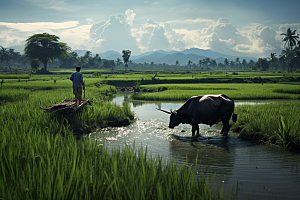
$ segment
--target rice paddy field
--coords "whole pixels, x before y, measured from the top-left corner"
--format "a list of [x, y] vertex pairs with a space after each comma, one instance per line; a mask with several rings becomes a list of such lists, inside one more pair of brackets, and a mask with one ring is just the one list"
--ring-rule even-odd
[[235, 100], [258, 99], [300, 99], [300, 85], [295, 85], [275, 83], [267, 83], [263, 84], [247, 83], [234, 84], [230, 83], [226, 84], [213, 83], [209, 84], [197, 83], [199, 84], [164, 84], [142, 85], [141, 90], [145, 89], [150, 90], [156, 91], [157, 92], [135, 94], [133, 97], [134, 99], [145, 100], [186, 100], [193, 96], [203, 95], [208, 94], [224, 94], [230, 97]]
[[[86, 88], [85, 94], [87, 99], [91, 99], [93, 106], [85, 106], [77, 112], [70, 115], [66, 114], [45, 114], [39, 107], [45, 108], [66, 98], [70, 99], [74, 98], [69, 77], [72, 70], [67, 70], [60, 74], [39, 75], [17, 74], [0, 74], [0, 87], [0, 141], [0, 199], [235, 199], [234, 193], [225, 194], [221, 186], [214, 186], [213, 178], [196, 172], [196, 166], [185, 165], [176, 168], [174, 161], [163, 162], [161, 157], [150, 157], [142, 148], [128, 147], [121, 149], [108, 150], [103, 146], [97, 146], [95, 141], [87, 139], [77, 140], [74, 136], [74, 130], [90, 131], [96, 128], [106, 127], [109, 123], [127, 120], [130, 124], [134, 119], [134, 115], [127, 102], [120, 106], [115, 104], [110, 101], [117, 91], [115, 86], [104, 84], [108, 81], [123, 83], [130, 81], [141, 89], [153, 90], [154, 92], [132, 94], [132, 98], [142, 100], [186, 100], [192, 96], [207, 94], [225, 94], [234, 99], [283, 99], [288, 101], [258, 105], [245, 105], [237, 107], [238, 121], [232, 128], [249, 136], [262, 135], [261, 140], [266, 143], [276, 143], [286, 150], [300, 143], [299, 115], [300, 83], [295, 81], [300, 74], [267, 73], [251, 73], [213, 72], [135, 71], [118, 72], [113, 74], [107, 70], [89, 71], [83, 71]], [[241, 79], [245, 80], [262, 79], [281, 81], [286, 83], [245, 83], [241, 84], [233, 83], [189, 83], [179, 84], [175, 81], [188, 80], [198, 80], [207, 78], [217, 80], [226, 80]], [[174, 81], [174, 84], [152, 84], [142, 85], [143, 80], [155, 81], [160, 80]], [[94, 72], [102, 74], [95, 76]]]
[[234, 199], [234, 193], [225, 194], [221, 186], [214, 186], [212, 177], [197, 173], [196, 166], [190, 166], [186, 164], [180, 167], [176, 167], [173, 161], [163, 162], [161, 157], [149, 157], [146, 151], [129, 146], [124, 149], [107, 150], [105, 146], [97, 146], [95, 141], [83, 138], [78, 141], [74, 135], [74, 129], [87, 129], [91, 127], [105, 127], [110, 122], [126, 119], [131, 122], [135, 117], [127, 103], [120, 106], [110, 102], [111, 97], [117, 92], [115, 87], [103, 84], [101, 79], [84, 76], [86, 87], [86, 97], [91, 99], [93, 106], [85, 106], [75, 113], [69, 115], [65, 114], [46, 114], [38, 107], [46, 107], [59, 102], [66, 98], [73, 99], [72, 84], [68, 79], [70, 75], [65, 74], [61, 75], [29, 75], [15, 76], [1, 75], [2, 82], [0, 92], [0, 177], [0, 199]]

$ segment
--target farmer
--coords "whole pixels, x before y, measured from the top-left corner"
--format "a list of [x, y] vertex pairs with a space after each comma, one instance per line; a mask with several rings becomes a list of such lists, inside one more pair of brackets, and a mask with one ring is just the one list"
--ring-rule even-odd
[[80, 66], [76, 66], [76, 72], [73, 72], [71, 75], [70, 79], [73, 83], [73, 93], [75, 96], [75, 100], [77, 105], [81, 103], [82, 91], [82, 89], [85, 90], [85, 86], [83, 80], [83, 76], [81, 72], [80, 74], [80, 68], [81, 70]]

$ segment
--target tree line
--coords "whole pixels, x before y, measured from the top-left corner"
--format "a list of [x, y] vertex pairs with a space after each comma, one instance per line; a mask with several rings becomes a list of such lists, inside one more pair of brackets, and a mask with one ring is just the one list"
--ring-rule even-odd
[[[83, 56], [79, 56], [76, 52], [72, 51], [70, 47], [65, 43], [60, 42], [58, 36], [46, 33], [40, 34], [34, 34], [27, 39], [23, 55], [10, 48], [5, 48], [0, 45], [0, 70], [12, 73], [21, 68], [24, 69], [30, 67], [33, 73], [38, 72], [47, 73], [49, 65], [61, 68], [73, 68], [78, 65], [84, 68], [105, 68], [113, 70], [116, 68], [123, 68], [126, 70], [130, 65], [130, 69], [171, 69], [206, 70], [225, 70], [229, 69], [236, 70], [258, 70], [262, 71], [273, 70], [279, 70], [291, 72], [298, 71], [300, 72], [300, 47], [299, 36], [294, 29], [293, 32], [289, 27], [286, 32], [281, 34], [284, 36], [282, 40], [285, 48], [278, 57], [275, 53], [271, 53], [270, 57], [264, 58], [259, 58], [257, 62], [251, 60], [247, 63], [246, 59], [240, 60], [238, 56], [233, 62], [225, 58], [223, 62], [218, 62], [215, 60], [207, 57], [200, 60], [195, 64], [191, 60], [181, 65], [177, 59], [172, 66], [166, 63], [158, 64], [152, 62], [136, 63], [129, 60], [131, 54], [131, 50], [122, 50], [122, 56], [123, 60], [116, 58], [116, 60], [101, 59], [98, 53], [94, 57], [91, 51], [87, 51]], [[43, 68], [39, 69], [42, 64]]]

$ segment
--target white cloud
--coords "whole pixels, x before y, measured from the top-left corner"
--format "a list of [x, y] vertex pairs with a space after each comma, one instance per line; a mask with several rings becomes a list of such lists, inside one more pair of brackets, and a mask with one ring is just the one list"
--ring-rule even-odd
[[[90, 46], [94, 52], [100, 53], [109, 50], [114, 50], [120, 52], [125, 49], [131, 50], [133, 55], [141, 53], [139, 47], [138, 49], [136, 38], [132, 36], [132, 33], [126, 17], [122, 14], [118, 14], [117, 16], [110, 16], [109, 21], [101, 21], [95, 24], [91, 27], [89, 35], [91, 39]], [[131, 17], [135, 15], [129, 11], [127, 12]]]
[[133, 32], [133, 35], [138, 38], [137, 39], [139, 47], [143, 52], [147, 51], [158, 50], [170, 50], [170, 43], [168, 37], [167, 39], [167, 34], [164, 28], [164, 23], [158, 23], [156, 22], [152, 19], [148, 19], [146, 23], [141, 26], [140, 29], [136, 30], [136, 28]]
[[131, 9], [127, 9], [125, 13], [125, 15], [128, 17], [126, 18], [129, 25], [132, 26], [133, 24], [134, 19], [136, 15]]
[[[77, 27], [68, 29], [65, 30], [60, 33], [59, 36], [62, 42], [64, 42], [68, 44], [68, 46], [72, 47], [73, 50], [80, 49], [89, 49], [90, 39], [89, 35], [90, 29], [92, 25], [82, 25]], [[76, 38], [75, 40], [73, 39]]]

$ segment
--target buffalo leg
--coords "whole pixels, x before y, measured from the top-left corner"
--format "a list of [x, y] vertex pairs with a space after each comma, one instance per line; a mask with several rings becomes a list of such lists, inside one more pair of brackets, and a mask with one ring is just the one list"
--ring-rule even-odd
[[224, 136], [227, 136], [230, 129], [230, 126], [228, 121], [226, 120], [222, 120], [223, 126], [223, 127], [220, 134]]
[[192, 136], [196, 135], [195, 134], [196, 131], [198, 136], [199, 134], [199, 126], [197, 123], [196, 125], [192, 125]]

